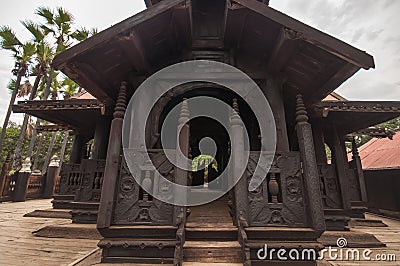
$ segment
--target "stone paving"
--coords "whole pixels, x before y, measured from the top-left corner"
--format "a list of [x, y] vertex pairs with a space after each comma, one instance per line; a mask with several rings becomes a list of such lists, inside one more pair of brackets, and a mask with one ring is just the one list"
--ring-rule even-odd
[[[0, 266], [17, 265], [38, 265], [42, 266], [53, 265], [99, 265], [95, 262], [99, 261], [100, 257], [100, 253], [97, 247], [98, 240], [84, 239], [60, 238], [37, 237], [31, 233], [46, 226], [53, 225], [66, 225], [71, 224], [69, 219], [42, 218], [26, 217], [22, 215], [35, 210], [42, 210], [51, 208], [51, 200], [47, 199], [42, 199], [16, 203], [4, 202], [0, 204]], [[370, 261], [363, 259], [359, 261], [330, 260], [328, 257], [329, 262], [320, 262], [319, 265], [350, 266], [357, 265], [380, 266], [386, 266], [400, 265], [400, 221], [392, 219], [379, 217], [371, 214], [367, 214], [367, 219], [380, 219], [389, 227], [374, 227], [356, 226], [350, 230], [355, 231], [366, 232], [374, 235], [388, 246], [383, 248], [371, 248]], [[213, 265], [218, 266], [229, 265], [222, 263], [198, 263], [188, 262], [183, 265], [188, 266]], [[392, 260], [394, 255], [398, 261], [377, 261], [375, 256], [384, 254]], [[364, 249], [359, 248], [361, 256]], [[342, 249], [345, 255], [346, 249]]]
[[59, 224], [58, 225], [72, 223], [67, 219], [41, 218], [23, 217], [23, 215], [34, 210], [43, 209], [47, 209], [51, 207], [51, 200], [47, 199], [41, 199], [39, 200], [31, 200], [24, 202], [15, 203], [7, 202], [0, 203], [0, 266], [35, 265], [39, 265], [43, 266], [52, 265], [68, 265], [72, 262], [84, 256], [97, 247], [98, 240], [79, 239], [79, 240], [72, 239], [36, 237], [31, 233], [47, 225]]

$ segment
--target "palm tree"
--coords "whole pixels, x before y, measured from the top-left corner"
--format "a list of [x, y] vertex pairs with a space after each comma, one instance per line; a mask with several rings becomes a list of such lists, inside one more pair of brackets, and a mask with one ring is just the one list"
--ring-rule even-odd
[[[51, 34], [55, 39], [56, 49], [55, 53], [57, 54], [67, 49], [72, 44], [74, 39], [78, 41], [81, 41], [97, 33], [97, 29], [88, 30], [82, 27], [80, 30], [72, 31], [73, 17], [71, 13], [60, 7], [56, 8], [55, 13], [49, 8], [44, 7], [40, 7], [36, 10], [36, 14], [42, 17], [46, 22], [40, 25], [46, 35]], [[51, 92], [53, 100], [57, 98], [58, 91], [54, 89], [59, 86], [52, 86], [52, 82], [57, 82], [57, 79], [54, 79], [54, 70], [51, 66], [49, 73], [48, 81], [44, 93], [44, 99], [46, 100]], [[45, 161], [49, 161], [51, 151], [47, 153]], [[43, 133], [39, 142], [40, 145], [43, 140], [44, 135]], [[41, 147], [39, 145], [38, 150], [39, 152]], [[52, 139], [55, 137], [53, 135]], [[53, 91], [50, 89], [53, 88]]]
[[64, 99], [69, 99], [74, 95], [81, 89], [80, 86], [71, 79], [69, 77], [65, 77], [63, 81], [61, 83], [61, 91], [60, 91], [62, 94]]
[[[36, 14], [45, 19], [45, 23], [40, 25], [46, 35], [51, 34], [55, 39], [56, 49], [55, 53], [57, 54], [67, 49], [72, 43], [71, 41], [73, 32], [72, 31], [73, 17], [71, 13], [60, 7], [56, 8], [56, 10], [54, 13], [50, 8], [44, 7], [40, 7], [36, 10]], [[50, 69], [49, 77], [46, 89], [44, 94], [46, 100], [50, 93], [51, 83], [53, 80], [54, 70], [52, 66]]]
[[208, 179], [208, 174], [209, 172], [208, 167], [210, 166], [218, 172], [218, 165], [216, 160], [213, 156], [204, 154], [201, 154], [194, 159], [193, 158], [192, 165], [192, 170], [193, 172], [197, 172], [200, 166], [204, 165], [204, 187], [208, 187], [209, 180]]
[[9, 106], [5, 118], [2, 130], [0, 137], [0, 150], [1, 152], [3, 142], [10, 117], [12, 109], [12, 105], [14, 104], [16, 97], [18, 93], [22, 77], [27, 76], [28, 74], [28, 68], [33, 55], [35, 52], [35, 45], [30, 42], [24, 44], [20, 41], [18, 39], [13, 31], [7, 26], [2, 26], [0, 29], [0, 45], [1, 49], [5, 49], [10, 51], [14, 53], [13, 57], [15, 58], [15, 68], [11, 71], [16, 77], [15, 87], [14, 88], [11, 96]]
[[[32, 76], [36, 76], [35, 80], [29, 99], [31, 102], [36, 96], [40, 81], [47, 71], [53, 56], [53, 52], [51, 47], [44, 41], [45, 35], [42, 29], [36, 24], [31, 21], [23, 21], [22, 23], [31, 33], [33, 37], [33, 40], [36, 45], [36, 64], [32, 71]], [[14, 158], [13, 165], [12, 169], [17, 169], [20, 163], [21, 155], [22, 148], [28, 123], [30, 116], [25, 114], [19, 138], [17, 142], [16, 148], [14, 152]], [[28, 158], [33, 154], [31, 148], [28, 154]], [[35, 133], [31, 136], [35, 135], [35, 139], [37, 137]]]

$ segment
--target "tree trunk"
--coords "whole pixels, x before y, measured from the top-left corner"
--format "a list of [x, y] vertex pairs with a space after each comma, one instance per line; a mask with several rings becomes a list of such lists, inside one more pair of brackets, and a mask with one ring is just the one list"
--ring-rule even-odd
[[47, 81], [46, 87], [44, 93], [44, 100], [47, 100], [48, 96], [49, 97], [51, 90], [51, 86], [53, 79], [54, 73], [54, 69], [55, 68], [51, 67], [49, 73], [49, 77]]
[[[27, 114], [25, 114], [21, 130], [18, 141], [17, 140], [16, 148], [14, 152], [14, 157], [12, 169], [17, 169], [20, 165], [22, 149], [23, 144], [25, 136], [26, 130], [30, 116]], [[35, 79], [34, 85], [31, 92], [29, 99], [29, 101], [32, 101], [36, 96], [37, 91], [42, 75], [38, 74]]]
[[41, 150], [41, 149], [45, 135], [45, 132], [42, 132], [41, 136], [39, 140], [39, 143], [38, 143], [36, 152], [34, 162], [32, 169], [33, 170], [37, 170], [38, 163], [39, 157]]
[[12, 105], [14, 104], [18, 91], [22, 77], [22, 74], [18, 74], [15, 86], [12, 94], [7, 112], [5, 118], [1, 134], [0, 139], [0, 152], [1, 152], [3, 147], [3, 143], [8, 125], [10, 117], [12, 110]]
[[27, 156], [28, 157], [32, 158], [34, 146], [36, 142], [37, 135], [38, 133], [37, 128], [40, 124], [42, 120], [38, 118], [36, 121], [36, 122], [30, 143], [28, 151]]
[[59, 169], [61, 169], [63, 162], [66, 148], [68, 141], [69, 136], [69, 132], [67, 131], [64, 132], [64, 137], [61, 150], [60, 153], [60, 158]]
[[45, 173], [47, 169], [51, 156], [51, 155], [53, 148], [57, 135], [57, 133], [53, 131], [52, 136], [48, 149], [45, 160], [42, 170], [42, 173]]
[[[36, 123], [31, 140], [27, 156], [32, 158], [33, 152], [33, 151], [37, 136], [37, 128], [40, 124], [42, 120], [41, 119], [37, 119]], [[48, 78], [46, 86], [44, 93], [44, 99], [42, 100], [47, 100], [48, 97], [50, 93], [51, 85], [54, 74], [54, 68], [51, 67], [50, 69]], [[40, 152], [43, 141], [44, 134], [42, 134], [37, 147], [37, 151], [35, 155], [35, 158], [33, 166], [33, 170], [37, 170], [38, 158]]]

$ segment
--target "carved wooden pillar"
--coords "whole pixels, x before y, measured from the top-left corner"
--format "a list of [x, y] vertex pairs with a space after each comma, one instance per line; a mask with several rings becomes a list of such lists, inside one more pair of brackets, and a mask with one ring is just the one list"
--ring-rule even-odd
[[[237, 178], [240, 173], [242, 173], [246, 166], [244, 151], [245, 146], [244, 143], [244, 130], [243, 125], [239, 116], [239, 110], [236, 98], [233, 101], [233, 107], [236, 112], [231, 113], [230, 121], [231, 147], [231, 154], [233, 171], [232, 172], [232, 178]], [[234, 194], [235, 212], [236, 216], [235, 219], [238, 224], [241, 219], [247, 221], [248, 221], [248, 190], [247, 179], [244, 174], [242, 175], [237, 183], [234, 188]]]
[[354, 137], [353, 136], [352, 143], [352, 157], [354, 161], [356, 173], [357, 175], [359, 185], [361, 200], [364, 203], [366, 203], [368, 199], [367, 198], [367, 194], [365, 181], [362, 167], [361, 158], [360, 158], [356, 142]]
[[72, 146], [70, 158], [69, 162], [73, 164], [78, 164], [81, 162], [83, 155], [83, 150], [85, 143], [85, 136], [83, 135], [75, 135], [74, 140]]
[[114, 118], [111, 123], [111, 127], [108, 145], [106, 161], [102, 191], [97, 224], [97, 229], [106, 228], [111, 226], [114, 197], [114, 193], [117, 181], [119, 167], [121, 156], [122, 132], [122, 128], [123, 120], [126, 108], [126, 103], [127, 93], [126, 82], [122, 82], [120, 87], [116, 105], [113, 116]]
[[336, 128], [332, 128], [331, 133], [331, 137], [332, 137], [330, 145], [331, 146], [332, 156], [335, 163], [341, 194], [342, 201], [342, 205], [343, 209], [347, 212], [351, 209], [350, 197], [349, 192], [350, 194], [350, 186], [349, 179], [347, 174], [349, 167], [347, 158], [347, 154], [345, 150], [345, 145], [344, 141], [338, 133]]
[[323, 128], [322, 127], [322, 121], [319, 120], [321, 119], [317, 119], [312, 125], [313, 138], [315, 147], [316, 159], [318, 165], [322, 165], [327, 164], [327, 159], [325, 145]]
[[302, 158], [304, 181], [306, 191], [306, 195], [308, 203], [308, 215], [313, 229], [321, 232], [325, 230], [325, 225], [321, 193], [319, 183], [319, 179], [312, 132], [311, 126], [308, 122], [307, 112], [301, 94], [297, 95], [296, 108], [296, 129], [300, 152]]
[[289, 143], [288, 138], [286, 121], [284, 103], [281, 86], [277, 84], [275, 80], [272, 79], [268, 79], [265, 85], [261, 87], [265, 96], [268, 100], [274, 116], [277, 134], [276, 150], [280, 152], [285, 152], [289, 151]]
[[96, 124], [95, 132], [94, 137], [93, 150], [92, 155], [93, 159], [105, 159], [107, 154], [107, 148], [109, 136], [110, 128], [110, 120], [108, 116], [107, 117], [103, 117], [103, 119]]
[[[176, 159], [176, 165], [182, 165], [186, 162], [189, 155], [189, 145], [190, 129], [188, 121], [189, 121], [189, 111], [186, 99], [183, 100], [180, 114], [178, 122], [177, 136]], [[187, 186], [188, 182], [188, 171], [182, 169], [178, 167], [175, 167], [175, 183], [185, 186]], [[179, 225], [179, 223], [185, 223], [186, 217], [179, 219], [181, 212], [186, 213], [186, 207], [180, 206], [174, 206], [174, 225]], [[187, 189], [182, 189], [174, 194], [179, 196], [183, 199], [187, 199]], [[180, 150], [182, 153], [177, 152]]]
[[[176, 156], [176, 160], [175, 175], [175, 183], [184, 186], [188, 186], [188, 171], [185, 170], [178, 167], [180, 165], [184, 165], [189, 157], [189, 144], [190, 130], [189, 121], [190, 115], [186, 99], [183, 99], [180, 115], [178, 120], [177, 135]], [[178, 227], [176, 234], [176, 238], [177, 242], [175, 247], [174, 258], [174, 265], [182, 265], [183, 257], [183, 247], [185, 240], [185, 235], [186, 217], [187, 207], [182, 205], [174, 205], [174, 216], [173, 221], [174, 225]], [[184, 200], [182, 201], [187, 203], [188, 192], [186, 188], [177, 189], [179, 190], [175, 192], [175, 197], [177, 196]], [[181, 153], [179, 151], [180, 149]]]

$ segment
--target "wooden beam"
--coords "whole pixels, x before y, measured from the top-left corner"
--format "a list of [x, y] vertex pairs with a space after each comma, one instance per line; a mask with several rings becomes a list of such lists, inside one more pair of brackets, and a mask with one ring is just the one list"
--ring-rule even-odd
[[131, 63], [139, 73], [145, 72], [146, 73], [151, 73], [152, 68], [147, 59], [147, 58], [141, 37], [139, 35], [133, 28], [128, 36], [119, 37], [118, 42], [119, 45], [130, 60]]
[[319, 88], [307, 99], [307, 103], [313, 103], [319, 101], [323, 99], [337, 88], [348, 79], [353, 76], [356, 72], [358, 72], [360, 68], [350, 63], [346, 63], [343, 67], [338, 70], [328, 81]]
[[286, 28], [282, 27], [280, 30], [276, 44], [270, 56], [267, 66], [268, 71], [272, 74], [278, 74], [288, 62], [291, 58], [294, 53], [298, 48], [300, 36], [296, 32]]
[[145, 0], [146, 7], [149, 8], [153, 6], [152, 0]]
[[365, 69], [374, 68], [375, 66], [373, 57], [365, 52], [358, 49], [342, 41], [305, 24], [282, 13], [260, 2], [251, 0], [232, 0], [235, 2], [251, 10], [256, 13], [261, 15], [274, 22], [297, 32], [303, 36], [304, 40], [319, 47], [340, 58], [345, 60], [350, 63]]
[[76, 82], [77, 82], [79, 86], [83, 88], [100, 101], [106, 104], [110, 104], [114, 103], [114, 102], [113, 98], [101, 89], [97, 83], [87, 78], [87, 76], [74, 65], [76, 64], [70, 64], [69, 66], [64, 69], [63, 68], [63, 73], [66, 73], [65, 74]]

